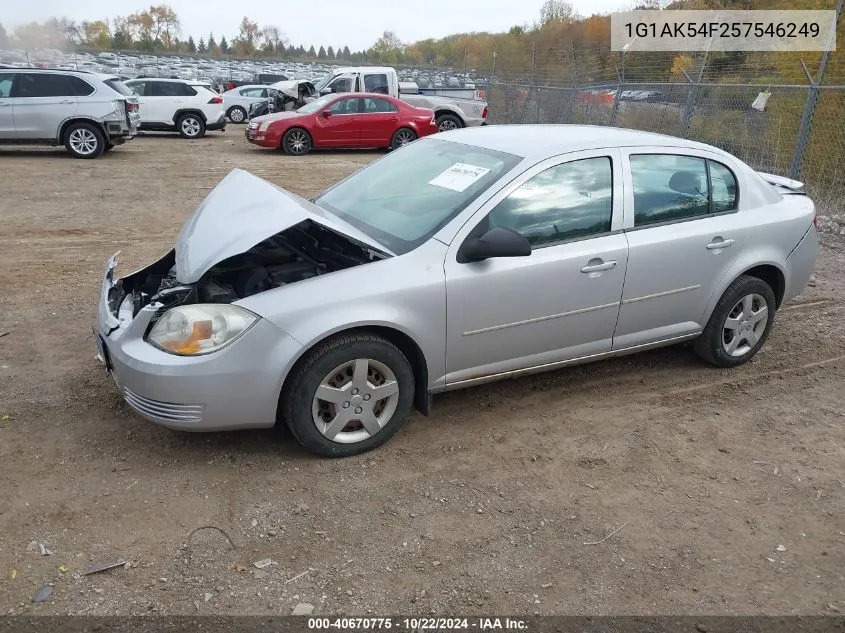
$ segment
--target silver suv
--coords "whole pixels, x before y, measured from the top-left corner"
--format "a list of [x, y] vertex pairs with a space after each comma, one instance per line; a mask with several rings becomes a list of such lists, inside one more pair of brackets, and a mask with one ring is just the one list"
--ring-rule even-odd
[[116, 76], [71, 70], [26, 68], [0, 68], [0, 144], [33, 144], [64, 145], [72, 156], [79, 158], [94, 158], [137, 135], [140, 119], [138, 99]]

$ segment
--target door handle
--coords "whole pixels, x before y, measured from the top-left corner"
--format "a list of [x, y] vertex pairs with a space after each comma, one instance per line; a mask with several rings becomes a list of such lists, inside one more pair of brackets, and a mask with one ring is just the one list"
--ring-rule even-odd
[[0, 102], [0, 107], [7, 107], [12, 105], [13, 104], [9, 103]]
[[589, 273], [600, 272], [612, 269], [616, 267], [617, 263], [614, 259], [610, 261], [593, 264], [589, 264], [581, 268], [580, 271], [583, 273]]
[[399, 117], [392, 117], [391, 120], [393, 122], [398, 122], [400, 120]]
[[714, 238], [714, 240], [706, 245], [707, 250], [717, 250], [730, 247], [735, 243], [735, 240], [733, 239], [722, 240], [718, 238]]
[[59, 102], [62, 104], [72, 104], [75, 102], [72, 100], [63, 100]]

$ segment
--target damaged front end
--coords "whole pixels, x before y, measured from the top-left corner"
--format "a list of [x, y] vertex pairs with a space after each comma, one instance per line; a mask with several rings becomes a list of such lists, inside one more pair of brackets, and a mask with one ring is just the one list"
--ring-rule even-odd
[[262, 241], [244, 252], [227, 258], [210, 267], [196, 282], [183, 283], [179, 280], [175, 248], [155, 263], [115, 282], [108, 290], [109, 310], [119, 323], [131, 320], [146, 306], [155, 304], [157, 316], [176, 306], [201, 303], [228, 304], [265, 291], [374, 261], [384, 257], [339, 235], [311, 220], [303, 221]]

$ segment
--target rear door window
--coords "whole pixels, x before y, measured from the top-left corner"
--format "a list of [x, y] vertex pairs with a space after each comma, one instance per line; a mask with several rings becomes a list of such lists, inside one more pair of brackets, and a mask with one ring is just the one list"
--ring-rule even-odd
[[167, 82], [157, 81], [152, 83], [152, 96], [167, 97], [176, 97], [193, 96], [197, 94], [195, 90], [186, 84], [179, 82]]
[[75, 95], [78, 96], [86, 96], [90, 95], [95, 91], [94, 87], [78, 77], [70, 74], [67, 78]]
[[47, 73], [21, 73], [16, 96], [32, 98], [35, 97], [58, 97], [75, 96], [70, 83], [66, 75]]

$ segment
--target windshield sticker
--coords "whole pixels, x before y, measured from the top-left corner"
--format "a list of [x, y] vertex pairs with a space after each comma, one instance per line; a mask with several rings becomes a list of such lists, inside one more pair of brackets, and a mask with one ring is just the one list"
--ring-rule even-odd
[[463, 192], [470, 186], [487, 174], [490, 169], [463, 163], [455, 163], [433, 179], [428, 184], [452, 190], [458, 192]]

